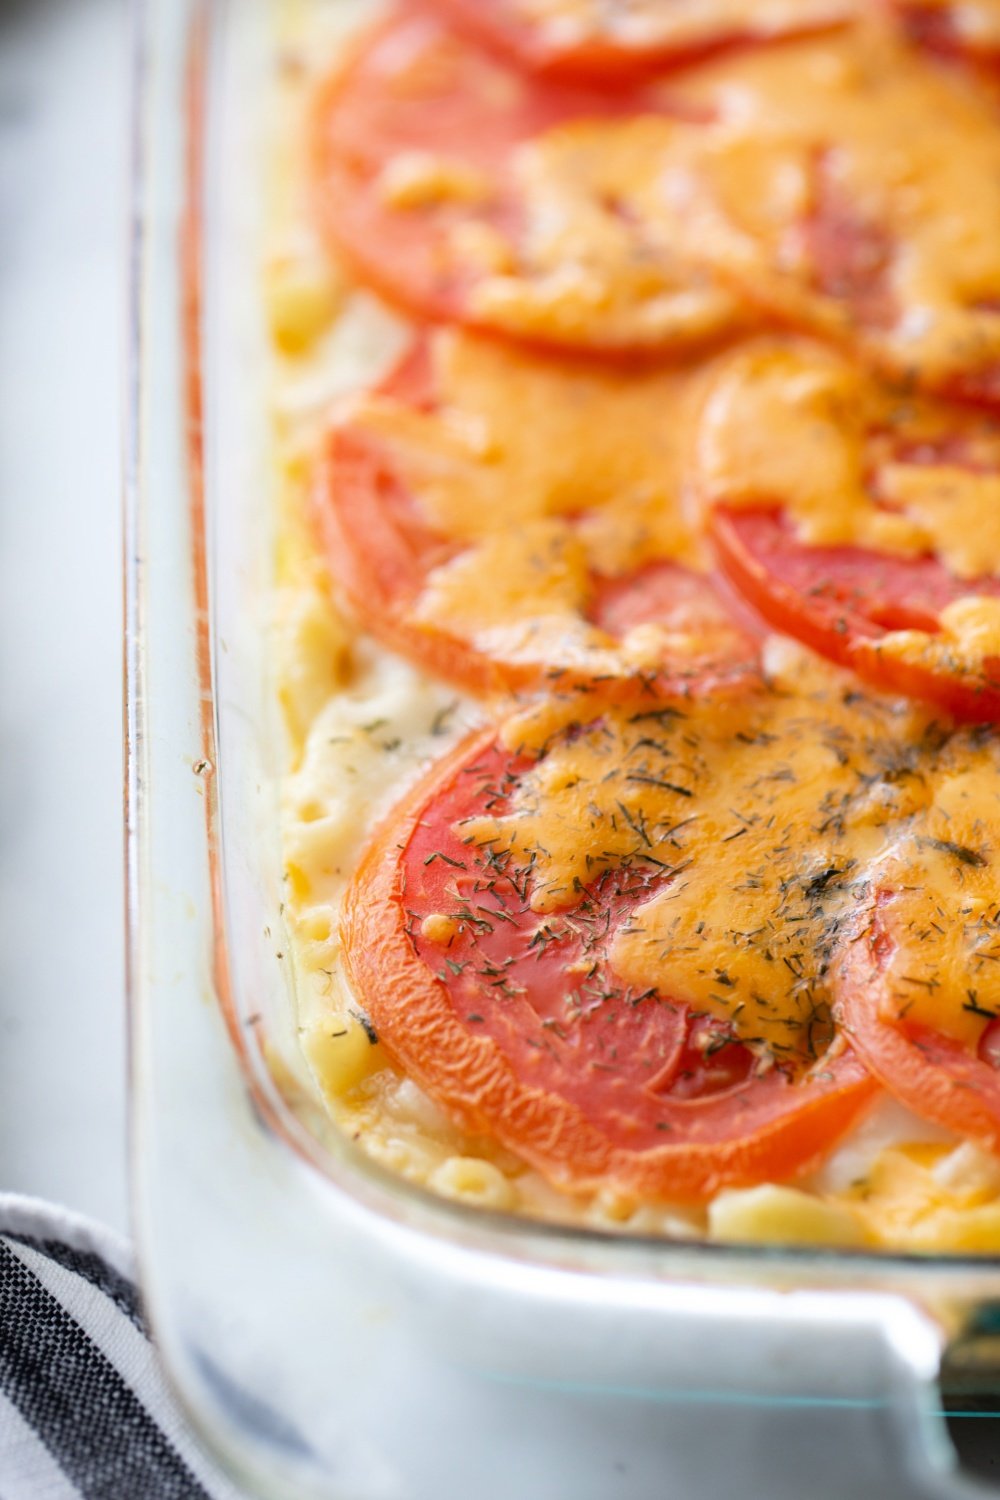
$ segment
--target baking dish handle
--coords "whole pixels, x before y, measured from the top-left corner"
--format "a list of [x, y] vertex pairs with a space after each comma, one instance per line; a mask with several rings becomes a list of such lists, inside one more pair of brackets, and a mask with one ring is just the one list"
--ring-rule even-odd
[[[962, 1324], [954, 1306], [936, 1316], [903, 1293], [865, 1289], [781, 1290], [764, 1286], [607, 1281], [524, 1268], [491, 1266], [488, 1278], [490, 1317], [478, 1327], [475, 1312], [457, 1321], [455, 1307], [484, 1305], [460, 1266], [464, 1253], [436, 1248], [441, 1294], [435, 1298], [435, 1269], [420, 1269], [422, 1348], [462, 1374], [463, 1399], [477, 1401], [485, 1428], [524, 1432], [527, 1426], [558, 1433], [560, 1419], [568, 1424], [554, 1449], [576, 1474], [570, 1494], [591, 1493], [594, 1466], [604, 1463], [620, 1475], [611, 1494], [730, 1500], [736, 1478], [753, 1476], [754, 1494], [777, 1500], [841, 1500], [853, 1495], [890, 1500], [984, 1500], [1000, 1491], [962, 1469], [942, 1409], [942, 1374], [971, 1400], [998, 1389], [980, 1315], [949, 1345], [949, 1331]], [[499, 1312], [506, 1281], [511, 1297], [508, 1317]]]

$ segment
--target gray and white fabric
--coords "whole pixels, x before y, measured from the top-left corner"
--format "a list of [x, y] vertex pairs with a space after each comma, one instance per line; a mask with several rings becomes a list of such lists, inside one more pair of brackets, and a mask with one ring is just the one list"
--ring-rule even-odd
[[0, 1500], [238, 1500], [238, 1491], [213, 1468], [186, 1431], [159, 1369], [137, 1293], [131, 1248], [113, 1232], [57, 1207], [19, 1196], [0, 1194]]

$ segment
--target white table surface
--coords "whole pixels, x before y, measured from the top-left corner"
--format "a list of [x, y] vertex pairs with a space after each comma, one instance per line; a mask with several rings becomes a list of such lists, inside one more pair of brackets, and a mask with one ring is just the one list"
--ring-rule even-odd
[[128, 140], [128, 38], [125, 0], [0, 0], [0, 1188], [49, 1197], [126, 1230], [124, 993], [122, 952], [121, 747], [120, 419]]

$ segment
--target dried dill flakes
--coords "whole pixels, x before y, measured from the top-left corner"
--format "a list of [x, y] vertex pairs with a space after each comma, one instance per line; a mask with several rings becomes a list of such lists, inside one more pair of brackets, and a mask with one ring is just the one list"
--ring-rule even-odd
[[373, 1046], [377, 1044], [379, 1040], [375, 1027], [365, 1012], [359, 1008], [357, 1009], [352, 1008], [349, 1013], [361, 1026], [364, 1031], [368, 1041]]
[[988, 856], [983, 852], [949, 840], [937, 838], [918, 836], [916, 840], [918, 846], [936, 849], [953, 857], [961, 864], [977, 868], [985, 867], [989, 862]]

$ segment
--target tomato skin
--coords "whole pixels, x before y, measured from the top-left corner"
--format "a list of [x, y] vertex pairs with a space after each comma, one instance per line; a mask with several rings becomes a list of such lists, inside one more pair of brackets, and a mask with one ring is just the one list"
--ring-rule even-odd
[[880, 1014], [880, 1000], [888, 982], [887, 973], [894, 947], [889, 914], [892, 899], [883, 891], [877, 898], [866, 923], [844, 949], [834, 965], [834, 1016], [856, 1051], [885, 1089], [917, 1114], [971, 1139], [988, 1150], [1000, 1153], [1000, 1073], [991, 1059], [991, 1039], [986, 1038], [977, 1056], [952, 1039], [921, 1025], [894, 1024]]
[[725, 49], [834, 28], [847, 22], [851, 6], [845, 2], [840, 18], [809, 20], [776, 33], [773, 28], [761, 30], [750, 23], [743, 27], [724, 22], [700, 40], [680, 41], [666, 39], [641, 47], [624, 45], [600, 36], [583, 37], [568, 45], [548, 45], [540, 29], [517, 19], [509, 0], [433, 0], [437, 8], [447, 14], [455, 26], [516, 65], [548, 79], [587, 82], [606, 87], [624, 86], [644, 76], [695, 63]]
[[899, 308], [888, 279], [895, 248], [883, 225], [865, 218], [856, 206], [846, 199], [842, 188], [832, 181], [825, 156], [813, 165], [813, 187], [811, 211], [802, 224], [802, 243], [812, 268], [815, 288], [827, 298], [845, 303], [852, 309], [852, 317], [867, 329], [890, 329], [899, 317]]
[[880, 641], [887, 632], [900, 629], [937, 631], [939, 611], [954, 600], [975, 593], [1000, 596], [1000, 579], [988, 578], [971, 583], [953, 578], [935, 558], [901, 559], [855, 547], [830, 548], [802, 546], [794, 541], [779, 509], [734, 510], [720, 505], [710, 513], [709, 526], [720, 566], [733, 585], [771, 626], [796, 638], [839, 665], [848, 667], [876, 688], [934, 703], [961, 719], [976, 722], [1000, 721], [1000, 659], [985, 658], [982, 677], [948, 675], [880, 651]]
[[980, 1060], [987, 1064], [995, 1070], [1000, 1069], [1000, 1020], [994, 1019], [987, 1024], [982, 1035], [977, 1049]]
[[918, 44], [945, 57], [961, 57], [988, 67], [1000, 65], [1000, 37], [983, 39], [963, 36], [948, 8], [930, 10], [909, 0], [889, 0], [889, 8], [896, 12], [911, 39]]
[[[876, 1085], [848, 1048], [826, 1058], [822, 1079], [797, 1085], [775, 1068], [761, 1077], [749, 1077], [738, 1046], [720, 1081], [705, 1070], [705, 1097], [690, 1098], [681, 1067], [691, 1059], [679, 1023], [691, 1034], [685, 1007], [660, 1000], [654, 1015], [624, 1003], [620, 1039], [659, 1035], [658, 1077], [637, 1084], [642, 1042], [622, 1062], [633, 1081], [626, 1091], [586, 1064], [601, 1036], [597, 1023], [566, 1038], [546, 1028], [545, 1006], [558, 1006], [562, 994], [546, 972], [539, 977], [539, 1013], [523, 1005], [517, 989], [500, 998], [489, 982], [470, 991], [463, 962], [436, 973], [422, 940], [421, 915], [438, 911], [457, 866], [468, 866], [469, 849], [454, 830], [455, 814], [477, 805], [468, 778], [494, 786], [500, 770], [517, 777], [518, 760], [499, 748], [494, 728], [468, 737], [405, 797], [371, 841], [346, 898], [341, 931], [349, 979], [391, 1057], [466, 1128], [491, 1134], [565, 1189], [590, 1190], [607, 1185], [651, 1199], [698, 1202], [722, 1188], [787, 1178], [817, 1162], [871, 1101]], [[509, 915], [497, 928], [517, 951], [516, 923], [539, 920], [525, 901], [520, 916], [505, 887]], [[495, 913], [495, 906], [470, 908]]]
[[[585, 621], [617, 639], [635, 625], [666, 620], [676, 606], [688, 607], [716, 633], [705, 656], [663, 662], [662, 667], [636, 668], [611, 681], [606, 666], [592, 669], [491, 655], [468, 639], [417, 617], [412, 607], [432, 569], [456, 556], [460, 548], [428, 527], [379, 443], [347, 424], [333, 429], [315, 490], [313, 512], [332, 575], [359, 621], [386, 646], [478, 697], [528, 692], [591, 690], [597, 683], [606, 700], [642, 695], [657, 700], [743, 691], [760, 681], [759, 641], [710, 576], [665, 560], [655, 561], [627, 575], [594, 575]], [[433, 404], [434, 388], [427, 341], [420, 337], [381, 386], [384, 393], [419, 408]]]
[[[349, 436], [337, 433], [330, 441], [325, 475], [317, 491], [314, 509], [324, 548], [331, 563], [332, 572], [357, 618], [387, 647], [427, 667], [432, 673], [482, 696], [520, 689], [528, 680], [515, 674], [504, 674], [489, 657], [470, 650], [453, 635], [408, 621], [398, 602], [418, 592], [432, 539], [417, 526], [393, 524], [396, 519], [379, 501], [393, 485], [369, 444], [352, 442]], [[397, 494], [400, 510], [406, 509], [406, 500]]]

